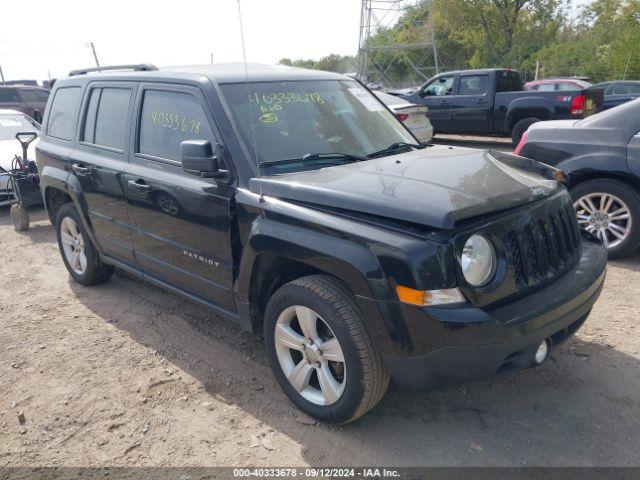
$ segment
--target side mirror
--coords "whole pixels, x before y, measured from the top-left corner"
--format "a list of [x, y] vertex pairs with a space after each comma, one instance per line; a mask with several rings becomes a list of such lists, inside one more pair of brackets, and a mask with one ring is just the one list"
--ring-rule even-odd
[[185, 172], [205, 178], [220, 178], [227, 175], [229, 171], [219, 169], [219, 160], [223, 155], [223, 149], [222, 145], [216, 143], [214, 147], [208, 140], [188, 140], [181, 142], [180, 146], [182, 167]]

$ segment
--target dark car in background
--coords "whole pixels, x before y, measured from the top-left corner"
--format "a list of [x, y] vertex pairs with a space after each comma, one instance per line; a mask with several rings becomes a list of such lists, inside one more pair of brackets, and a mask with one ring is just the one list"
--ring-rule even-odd
[[49, 90], [41, 87], [28, 85], [0, 85], [0, 108], [17, 110], [22, 112], [33, 118], [36, 122], [41, 123], [46, 105], [49, 97]]
[[640, 98], [582, 120], [542, 122], [531, 126], [524, 136], [515, 153], [550, 165], [562, 170], [568, 175], [570, 189], [580, 226], [602, 240], [611, 258], [623, 257], [634, 251], [640, 244]]
[[592, 85], [589, 89], [601, 89], [604, 93], [604, 100], [603, 105], [604, 109], [612, 108], [640, 97], [640, 81], [612, 81], [608, 82], [604, 82]]
[[538, 121], [560, 119], [579, 119], [598, 111], [602, 105], [602, 90], [571, 90], [560, 92], [546, 92], [524, 91], [521, 77], [517, 71], [510, 69], [485, 69], [448, 72], [440, 74], [430, 79], [415, 92], [401, 97], [414, 104], [426, 104], [429, 108], [429, 119], [436, 133], [473, 134], [484, 135], [511, 136], [515, 147], [529, 126]]

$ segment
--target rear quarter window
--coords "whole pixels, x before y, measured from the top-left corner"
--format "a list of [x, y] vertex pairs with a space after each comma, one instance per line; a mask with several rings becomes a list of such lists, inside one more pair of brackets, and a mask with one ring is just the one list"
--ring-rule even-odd
[[76, 120], [80, 99], [81, 87], [61, 87], [56, 92], [50, 110], [46, 132], [48, 136], [68, 141], [72, 140], [75, 132]]
[[131, 94], [131, 90], [126, 88], [95, 88], [91, 90], [82, 136], [82, 141], [100, 146], [104, 146], [124, 151], [125, 141], [125, 127], [128, 113]]
[[[504, 70], [496, 72], [497, 82], [497, 92], [523, 91], [523, 86], [521, 78], [519, 72], [512, 70]], [[531, 89], [537, 90], [534, 85]]]

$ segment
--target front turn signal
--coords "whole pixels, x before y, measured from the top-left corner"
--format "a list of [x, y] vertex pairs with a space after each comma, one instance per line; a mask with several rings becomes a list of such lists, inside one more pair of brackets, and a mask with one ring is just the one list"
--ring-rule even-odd
[[433, 290], [424, 291], [398, 285], [396, 288], [396, 293], [400, 302], [416, 306], [428, 306], [461, 303], [466, 301], [462, 293], [456, 288]]

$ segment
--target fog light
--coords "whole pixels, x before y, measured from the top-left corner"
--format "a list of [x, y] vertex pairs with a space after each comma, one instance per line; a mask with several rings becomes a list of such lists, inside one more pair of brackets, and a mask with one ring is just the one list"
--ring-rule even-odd
[[541, 364], [546, 358], [548, 354], [549, 350], [548, 344], [547, 340], [544, 340], [539, 346], [537, 350], [535, 355], [534, 360], [536, 364]]

